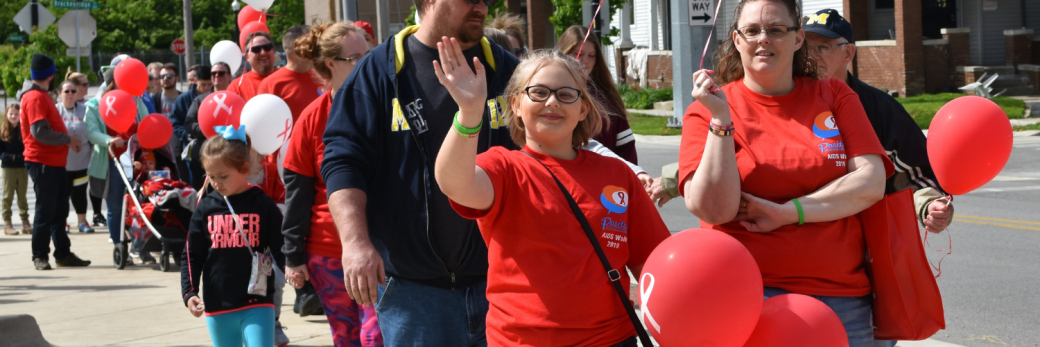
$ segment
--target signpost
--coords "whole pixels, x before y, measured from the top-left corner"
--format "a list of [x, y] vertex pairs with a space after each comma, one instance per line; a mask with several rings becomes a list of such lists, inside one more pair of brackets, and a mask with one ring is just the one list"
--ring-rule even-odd
[[715, 12], [715, 1], [709, 0], [688, 0], [689, 25], [692, 27], [703, 26], [711, 27], [713, 23], [712, 19]]
[[33, 27], [36, 26], [38, 31], [44, 29], [55, 21], [54, 15], [44, 6], [40, 4], [35, 0], [32, 0], [22, 8], [13, 18], [14, 22], [24, 31], [29, 34], [32, 34]]
[[[88, 10], [69, 10], [58, 22], [58, 34], [60, 39], [76, 53], [71, 55], [76, 56], [77, 68], [77, 72], [81, 71], [79, 57], [83, 55], [81, 47], [88, 46], [97, 35], [96, 29], [97, 27], [96, 21], [90, 15]], [[89, 55], [89, 49], [86, 49], [86, 55]]]

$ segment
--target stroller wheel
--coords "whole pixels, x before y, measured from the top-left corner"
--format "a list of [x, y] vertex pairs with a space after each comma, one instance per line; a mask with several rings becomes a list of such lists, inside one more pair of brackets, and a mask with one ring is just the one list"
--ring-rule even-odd
[[113, 251], [113, 263], [116, 269], [124, 269], [128, 262], [129, 256], [128, 248], [126, 244], [122, 242], [115, 244]]
[[159, 267], [162, 272], [166, 272], [171, 270], [170, 257], [169, 253], [165, 252], [162, 252], [160, 258], [158, 259]]

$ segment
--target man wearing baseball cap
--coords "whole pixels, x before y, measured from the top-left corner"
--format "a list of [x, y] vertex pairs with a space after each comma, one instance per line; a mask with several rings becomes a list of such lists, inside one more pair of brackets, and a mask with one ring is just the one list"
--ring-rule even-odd
[[22, 137], [24, 141], [24, 159], [27, 170], [34, 183], [35, 203], [35, 214], [32, 233], [32, 256], [36, 270], [51, 270], [48, 258], [50, 251], [50, 243], [53, 238], [55, 248], [54, 255], [57, 266], [88, 266], [91, 261], [81, 259], [71, 252], [71, 242], [64, 228], [69, 209], [69, 197], [70, 191], [67, 185], [53, 183], [66, 181], [66, 159], [70, 147], [79, 152], [82, 145], [78, 139], [69, 136], [61, 116], [48, 92], [53, 85], [57, 69], [53, 58], [43, 54], [34, 54], [31, 59], [30, 72], [31, 83], [17, 95], [21, 102], [22, 111], [20, 116]]
[[380, 43], [376, 39], [371, 24], [363, 21], [357, 21], [352, 24], [356, 27], [361, 28], [365, 33], [364, 37], [369, 46], [370, 49], [376, 47]]

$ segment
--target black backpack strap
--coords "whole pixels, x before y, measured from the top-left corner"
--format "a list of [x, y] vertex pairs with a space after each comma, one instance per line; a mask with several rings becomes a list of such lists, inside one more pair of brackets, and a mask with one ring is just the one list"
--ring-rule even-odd
[[574, 199], [571, 195], [559, 180], [545, 164], [529, 153], [525, 151], [521, 151], [543, 166], [554, 180], [563, 194], [576, 218], [581, 225], [586, 235], [593, 247], [622, 303], [625, 308], [641, 342], [642, 346], [649, 347], [654, 346], [650, 338], [634, 308], [627, 296], [620, 280], [622, 277], [618, 269], [612, 268], [590, 225]]

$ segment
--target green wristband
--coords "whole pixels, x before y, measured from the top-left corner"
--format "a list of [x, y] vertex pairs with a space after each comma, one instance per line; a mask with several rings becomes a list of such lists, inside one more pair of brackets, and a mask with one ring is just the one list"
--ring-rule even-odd
[[453, 123], [454, 129], [460, 133], [468, 135], [477, 134], [481, 130], [482, 124], [482, 118], [476, 127], [472, 128], [468, 128], [462, 125], [458, 120], [458, 118], [460, 111], [457, 111], [454, 117]]
[[802, 207], [798, 199], [794, 198], [792, 200], [796, 207], [798, 213], [799, 219], [798, 225], [800, 226], [804, 224], [805, 220], [804, 212]]

